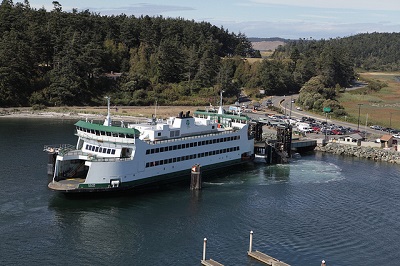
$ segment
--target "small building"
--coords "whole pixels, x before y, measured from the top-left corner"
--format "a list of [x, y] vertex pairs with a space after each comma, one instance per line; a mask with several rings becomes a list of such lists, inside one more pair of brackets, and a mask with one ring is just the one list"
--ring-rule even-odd
[[346, 143], [353, 144], [357, 144], [355, 145], [359, 146], [361, 145], [361, 141], [364, 139], [360, 134], [356, 133], [354, 134], [352, 134], [344, 137], [344, 142]]
[[392, 135], [384, 135], [380, 138], [381, 144], [382, 142], [382, 147], [387, 148], [389, 148], [393, 146], [393, 139], [394, 139]]

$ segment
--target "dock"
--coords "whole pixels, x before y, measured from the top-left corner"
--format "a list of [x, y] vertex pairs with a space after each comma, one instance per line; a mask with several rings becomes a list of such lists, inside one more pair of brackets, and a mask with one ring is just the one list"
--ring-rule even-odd
[[268, 255], [256, 250], [257, 251], [249, 251], [247, 255], [262, 262], [268, 265], [275, 266], [290, 266], [290, 265]]
[[203, 256], [201, 262], [202, 265], [209, 266], [222, 266], [224, 265], [212, 259], [210, 259], [206, 260], [206, 250], [207, 238], [204, 238], [203, 247]]
[[224, 265], [218, 262], [213, 260], [214, 259], [210, 259], [208, 260], [202, 260], [201, 263], [202, 265], [209, 266], [222, 266]]
[[256, 250], [257, 251], [252, 251], [253, 233], [253, 231], [250, 231], [250, 239], [248, 255], [249, 256], [255, 259], [259, 260], [259, 261], [271, 266], [290, 266], [290, 265], [268, 255]]

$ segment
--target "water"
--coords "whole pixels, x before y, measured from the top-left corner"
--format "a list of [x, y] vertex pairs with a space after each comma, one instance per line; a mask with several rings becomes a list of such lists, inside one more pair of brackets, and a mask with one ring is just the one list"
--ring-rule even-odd
[[212, 258], [226, 265], [264, 265], [247, 257], [250, 230], [254, 231], [253, 248], [278, 258], [292, 265], [319, 265], [324, 258], [328, 265], [392, 265], [400, 256], [400, 246], [397, 235], [400, 230], [400, 184], [399, 166], [354, 158], [322, 154], [310, 154], [285, 165], [268, 166], [252, 164], [218, 174], [203, 184], [203, 190], [197, 193], [189, 191], [188, 185], [172, 185], [163, 190], [151, 191], [130, 196], [90, 199], [69, 199], [48, 189], [46, 172], [47, 156], [42, 150], [44, 144], [75, 143], [73, 121], [8, 119], [0, 118], [0, 240], [0, 265], [199, 265], [202, 257], [203, 237], [208, 238], [206, 258]]

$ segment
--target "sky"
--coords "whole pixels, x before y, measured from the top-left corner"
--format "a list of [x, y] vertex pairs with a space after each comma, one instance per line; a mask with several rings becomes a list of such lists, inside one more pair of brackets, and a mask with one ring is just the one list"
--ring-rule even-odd
[[[170, 17], [174, 18], [178, 17], [199, 22], [205, 21], [234, 33], [241, 33], [249, 37], [256, 37], [263, 38], [278, 37], [288, 39], [326, 39], [351, 36], [361, 33], [382, 32], [400, 32], [400, 0], [394, 0], [266, 0], [149, 0], [145, 1], [127, 0], [83, 0], [79, 1], [71, 0], [57, 0], [62, 5], [62, 10], [68, 12], [75, 8], [79, 11], [87, 10], [103, 15], [117, 15], [122, 14], [138, 16], [144, 15]], [[50, 12], [53, 8], [52, 0], [29, 0], [31, 7], [39, 9], [43, 7]], [[23, 0], [14, 0], [14, 4]]]

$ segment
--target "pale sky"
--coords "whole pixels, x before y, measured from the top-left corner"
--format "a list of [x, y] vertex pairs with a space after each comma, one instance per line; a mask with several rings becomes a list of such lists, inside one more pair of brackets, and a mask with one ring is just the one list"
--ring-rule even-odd
[[[170, 17], [178, 17], [199, 22], [205, 21], [234, 33], [243, 33], [248, 37], [258, 37], [262, 38], [275, 37], [290, 39], [308, 38], [319, 39], [325, 39], [350, 36], [360, 33], [383, 32], [400, 32], [400, 0], [394, 0], [305, 0], [149, 0], [145, 1], [127, 0], [84, 0], [80, 1], [68, 0], [59, 0], [63, 10], [68, 12], [75, 8], [79, 11], [87, 10], [104, 15], [117, 15], [122, 14], [138, 16], [142, 15]], [[52, 0], [29, 0], [30, 6], [38, 9], [42, 7], [49, 11], [53, 9]], [[23, 1], [13, 0], [14, 3]]]

